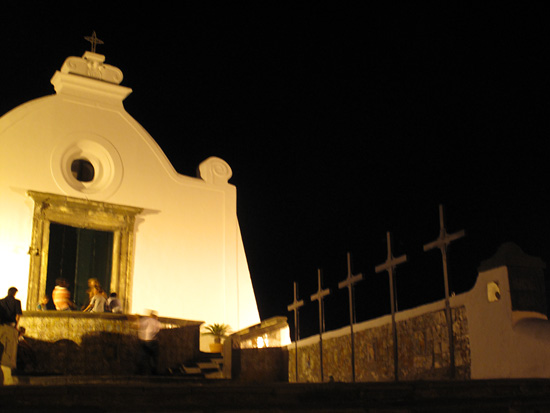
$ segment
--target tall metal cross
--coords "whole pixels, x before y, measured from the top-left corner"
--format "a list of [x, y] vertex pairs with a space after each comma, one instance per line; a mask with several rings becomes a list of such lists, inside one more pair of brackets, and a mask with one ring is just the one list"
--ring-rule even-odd
[[104, 42], [98, 38], [95, 31], [93, 31], [92, 36], [85, 36], [84, 39], [91, 43], [91, 52], [95, 53], [96, 51], [96, 46], [99, 44], [104, 44]]
[[363, 279], [363, 275], [361, 274], [352, 275], [351, 264], [351, 257], [349, 251], [347, 254], [347, 263], [348, 271], [347, 278], [339, 283], [338, 286], [340, 289], [344, 288], [348, 288], [349, 305], [350, 327], [351, 349], [352, 377], [353, 382], [355, 382], [355, 351], [354, 336], [353, 325], [355, 322], [355, 313], [354, 300], [353, 285]]
[[322, 278], [321, 271], [322, 270], [318, 269], [318, 292], [310, 296], [312, 301], [318, 300], [319, 312], [319, 340], [320, 358], [320, 362], [321, 382], [324, 382], [323, 357], [322, 338], [322, 334], [325, 330], [324, 315], [324, 306], [323, 297], [330, 295], [330, 289], [322, 289]]
[[390, 297], [393, 342], [394, 356], [394, 373], [395, 381], [399, 381], [399, 371], [398, 352], [397, 333], [395, 315], [396, 308], [395, 301], [396, 303], [395, 295], [394, 270], [396, 266], [407, 261], [407, 256], [403, 255], [397, 258], [393, 257], [392, 252], [391, 237], [390, 232], [387, 232], [387, 258], [386, 262], [375, 267], [376, 274], [386, 270], [389, 275]]
[[294, 299], [293, 303], [287, 306], [288, 311], [294, 311], [294, 322], [295, 330], [294, 334], [295, 338], [295, 364], [296, 382], [298, 382], [298, 341], [300, 336], [299, 333], [299, 318], [298, 314], [299, 312], [299, 308], [304, 305], [304, 300], [297, 300], [298, 289], [297, 284], [298, 283], [294, 282]]
[[455, 355], [455, 350], [452, 324], [453, 325], [449, 294], [449, 285], [447, 261], [447, 249], [450, 243], [465, 236], [465, 232], [464, 229], [453, 234], [448, 234], [445, 227], [443, 205], [439, 204], [439, 210], [440, 232], [439, 238], [432, 242], [424, 245], [424, 251], [427, 251], [436, 248], [440, 249], [442, 255], [445, 295], [445, 311], [448, 328], [449, 347], [450, 355], [450, 372], [451, 378], [454, 378], [456, 374]]

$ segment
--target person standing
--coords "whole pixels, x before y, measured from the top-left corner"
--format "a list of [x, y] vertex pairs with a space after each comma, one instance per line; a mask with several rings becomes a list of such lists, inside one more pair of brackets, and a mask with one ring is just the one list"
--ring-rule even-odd
[[18, 328], [20, 316], [22, 315], [22, 311], [21, 304], [20, 300], [16, 299], [15, 296], [18, 290], [14, 287], [8, 288], [8, 295], [0, 301], [0, 324], [5, 324], [10, 325], [13, 327]]
[[68, 289], [68, 284], [66, 280], [62, 278], [56, 279], [56, 286], [52, 293], [52, 299], [57, 311], [69, 311], [76, 308], [76, 305], [72, 302], [71, 297], [70, 291]]
[[138, 318], [138, 336], [140, 343], [140, 355], [138, 369], [138, 374], [157, 374], [159, 354], [159, 347], [158, 334], [161, 328], [161, 324], [158, 320], [158, 316], [156, 311], [148, 310], [146, 316]]

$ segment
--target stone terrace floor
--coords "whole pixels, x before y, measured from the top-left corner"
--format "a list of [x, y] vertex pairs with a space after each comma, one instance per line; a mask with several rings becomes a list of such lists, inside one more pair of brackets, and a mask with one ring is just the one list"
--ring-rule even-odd
[[106, 377], [58, 376], [54, 377], [34, 377], [29, 379], [29, 384], [12, 385], [0, 387], [0, 413], [53, 412], [194, 412], [198, 413], [215, 412], [219, 413], [256, 412], [370, 412], [443, 412], [447, 413], [470, 412], [527, 412], [550, 413], [550, 380], [504, 380], [417, 382], [385, 383], [330, 383], [320, 384], [298, 383], [250, 383], [221, 380], [194, 380], [170, 377]]

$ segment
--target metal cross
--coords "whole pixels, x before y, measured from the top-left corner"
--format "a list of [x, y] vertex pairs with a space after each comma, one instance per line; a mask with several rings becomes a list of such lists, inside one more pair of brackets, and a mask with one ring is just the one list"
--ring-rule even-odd
[[352, 275], [351, 264], [351, 257], [349, 251], [347, 254], [347, 262], [348, 272], [346, 280], [340, 282], [338, 286], [340, 289], [344, 288], [348, 288], [349, 305], [350, 327], [351, 349], [352, 377], [353, 382], [355, 382], [355, 349], [354, 338], [353, 325], [355, 321], [355, 313], [354, 302], [353, 285], [363, 279], [363, 275], [361, 274]]
[[451, 377], [454, 378], [456, 373], [455, 360], [455, 350], [452, 323], [453, 325], [449, 296], [449, 285], [447, 261], [447, 249], [450, 243], [465, 236], [465, 232], [464, 229], [453, 234], [448, 234], [445, 227], [443, 205], [439, 204], [439, 210], [440, 232], [439, 238], [432, 242], [424, 245], [424, 251], [427, 251], [436, 248], [440, 249], [442, 256], [444, 278], [445, 298], [445, 310], [448, 327]]
[[298, 351], [299, 329], [299, 318], [298, 314], [299, 312], [299, 308], [304, 305], [304, 300], [297, 300], [297, 291], [298, 287], [296, 282], [294, 282], [294, 299], [293, 303], [287, 306], [288, 311], [294, 311], [294, 318], [295, 334], [294, 332], [295, 340], [295, 357], [296, 365], [295, 363], [296, 371], [296, 382], [298, 382]]
[[104, 44], [104, 42], [98, 38], [95, 31], [93, 31], [92, 36], [85, 36], [84, 39], [91, 43], [91, 52], [94, 53], [96, 52], [96, 46], [99, 44]]
[[322, 334], [325, 330], [324, 315], [324, 306], [323, 297], [330, 295], [330, 289], [322, 289], [322, 278], [321, 271], [322, 270], [318, 269], [318, 292], [310, 296], [312, 301], [318, 300], [319, 310], [319, 338], [320, 358], [320, 362], [321, 382], [325, 381], [324, 380], [323, 361]]
[[398, 353], [397, 332], [395, 318], [395, 312], [396, 308], [395, 301], [395, 295], [394, 270], [397, 265], [407, 261], [407, 256], [405, 255], [395, 258], [392, 254], [391, 237], [390, 232], [387, 232], [387, 249], [388, 253], [386, 262], [375, 267], [376, 274], [386, 270], [389, 274], [390, 294], [391, 314], [394, 351], [394, 376], [396, 381], [399, 381], [398, 373], [399, 369], [398, 358]]

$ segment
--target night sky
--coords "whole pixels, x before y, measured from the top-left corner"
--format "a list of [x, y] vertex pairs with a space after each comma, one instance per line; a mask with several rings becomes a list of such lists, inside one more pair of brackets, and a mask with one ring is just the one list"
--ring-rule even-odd
[[0, 49], [2, 53], [0, 115], [31, 99], [55, 93], [49, 80], [68, 56], [81, 56], [91, 46], [83, 39], [95, 30], [103, 43], [96, 51], [106, 56], [106, 63], [119, 67], [125, 75], [122, 84], [134, 90], [125, 101], [125, 109], [153, 136], [180, 174], [195, 176], [197, 165], [211, 155], [227, 160], [234, 173], [230, 182], [237, 187], [239, 220], [261, 318], [283, 315], [293, 324], [287, 305], [293, 301], [293, 280], [299, 283], [299, 296], [307, 302], [300, 312], [302, 337], [317, 333], [317, 304], [308, 299], [317, 289], [317, 268], [323, 270], [324, 286], [333, 292], [325, 301], [328, 331], [349, 324], [347, 290], [338, 290], [338, 283], [346, 278], [346, 252], [352, 253], [353, 273], [362, 273], [365, 279], [356, 285], [357, 322], [390, 313], [387, 273], [376, 274], [373, 267], [386, 261], [386, 231], [392, 232], [394, 256], [408, 255], [408, 262], [397, 267], [396, 278], [399, 310], [444, 298], [440, 252], [423, 252], [423, 246], [439, 236], [438, 204], [444, 204], [448, 233], [464, 229], [467, 235], [449, 247], [451, 290], [459, 294], [473, 287], [480, 262], [492, 256], [503, 242], [514, 241], [527, 253], [550, 263], [549, 126], [550, 27], [543, 6], [499, 3], [495, 8], [461, 3], [457, 7], [408, 4], [376, 6], [337, 2], [323, 6], [315, 2], [178, 2], [171, 6], [125, 7], [92, 3], [83, 8], [58, 2], [21, 2], [3, 9]]

